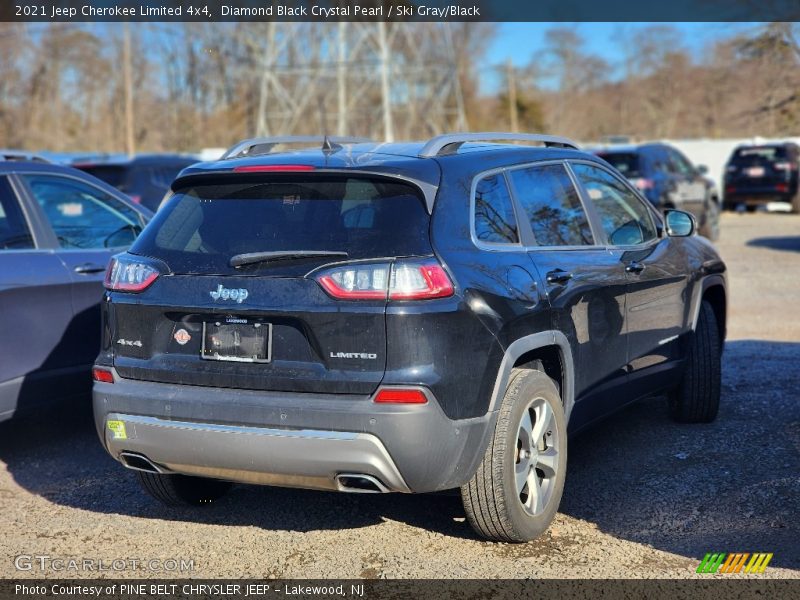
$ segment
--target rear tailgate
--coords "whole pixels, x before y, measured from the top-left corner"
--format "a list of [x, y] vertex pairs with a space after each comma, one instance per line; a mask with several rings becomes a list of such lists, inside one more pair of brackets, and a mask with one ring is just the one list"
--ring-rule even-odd
[[[235, 388], [303, 392], [351, 393], [368, 394], [375, 390], [383, 377], [386, 357], [385, 297], [350, 300], [333, 299], [315, 279], [313, 272], [329, 265], [354, 262], [353, 278], [366, 290], [380, 273], [359, 270], [359, 265], [391, 262], [398, 257], [430, 255], [429, 217], [419, 190], [406, 183], [387, 178], [305, 173], [301, 174], [239, 175], [236, 179], [195, 185], [178, 190], [132, 247], [131, 254], [158, 264], [163, 274], [139, 294], [112, 292], [108, 315], [116, 370], [122, 377], [152, 381]], [[247, 253], [311, 251], [349, 254], [264, 261], [233, 268], [230, 258]]]

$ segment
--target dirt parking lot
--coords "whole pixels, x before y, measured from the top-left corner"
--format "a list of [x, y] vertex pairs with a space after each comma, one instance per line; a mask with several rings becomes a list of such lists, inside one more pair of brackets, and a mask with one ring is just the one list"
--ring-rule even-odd
[[[101, 560], [193, 559], [195, 577], [429, 577], [433, 578], [548, 577], [690, 577], [705, 552], [774, 552], [774, 557], [763, 577], [796, 578], [800, 576], [800, 245], [800, 216], [777, 214], [724, 215], [719, 248], [729, 267], [731, 303], [720, 418], [712, 425], [679, 426], [670, 422], [663, 400], [651, 399], [631, 407], [571, 443], [567, 484], [559, 515], [545, 537], [521, 546], [478, 541], [467, 524], [458, 498], [449, 496], [357, 495], [239, 486], [219, 503], [196, 510], [166, 509], [140, 492], [133, 475], [103, 453], [86, 408], [61, 410], [36, 418], [0, 424], [0, 577], [97, 576], [92, 572], [16, 570], [14, 558], [20, 555]], [[126, 577], [176, 576], [180, 573], [127, 569], [115, 574]]]

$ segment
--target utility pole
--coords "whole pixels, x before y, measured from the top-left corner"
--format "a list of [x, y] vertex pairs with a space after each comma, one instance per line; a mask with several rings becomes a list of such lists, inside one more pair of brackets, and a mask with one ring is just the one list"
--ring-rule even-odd
[[390, 142], [394, 141], [394, 135], [391, 106], [389, 72], [390, 61], [389, 48], [386, 32], [386, 23], [381, 20], [378, 24], [378, 33], [380, 56], [380, 63], [381, 85], [383, 110], [384, 132], [385, 141]]
[[507, 62], [508, 95], [509, 113], [511, 132], [518, 133], [518, 111], [517, 102], [516, 77], [514, 67], [510, 57]]
[[256, 135], [260, 137], [268, 136], [270, 132], [267, 117], [267, 106], [269, 94], [269, 86], [270, 70], [273, 66], [274, 62], [275, 42], [275, 23], [271, 22], [267, 24], [267, 47], [265, 52], [261, 54], [261, 74], [257, 113], [256, 131]]
[[123, 37], [123, 76], [124, 98], [125, 126], [125, 139], [126, 151], [129, 156], [133, 156], [135, 152], [134, 117], [133, 96], [131, 40], [129, 24], [126, 20], [124, 24]]
[[338, 38], [337, 71], [338, 105], [338, 112], [337, 131], [338, 135], [343, 136], [347, 135], [348, 124], [347, 105], [347, 83], [346, 79], [347, 73], [346, 67], [347, 55], [347, 43], [346, 36], [348, 23], [342, 21], [338, 23]]

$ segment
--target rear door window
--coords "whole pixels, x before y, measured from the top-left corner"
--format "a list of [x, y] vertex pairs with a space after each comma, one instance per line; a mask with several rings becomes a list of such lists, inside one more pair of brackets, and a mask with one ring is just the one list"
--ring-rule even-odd
[[34, 241], [16, 196], [7, 178], [3, 176], [0, 180], [0, 250], [30, 249], [34, 247]]
[[131, 252], [161, 259], [176, 273], [248, 273], [262, 269], [280, 273], [280, 265], [259, 263], [237, 270], [229, 264], [233, 256], [246, 253], [290, 251], [318, 251], [347, 252], [349, 260], [432, 254], [429, 238], [429, 216], [420, 193], [414, 186], [397, 180], [320, 174], [312, 175], [241, 176], [225, 181], [192, 185], [178, 189], [158, 212], [151, 224], [132, 247]]
[[598, 153], [598, 156], [610, 164], [627, 178], [637, 178], [641, 176], [642, 169], [640, 156], [636, 153], [632, 152], [617, 152], [615, 153]]
[[516, 219], [511, 198], [505, 178], [501, 172], [483, 178], [476, 184], [474, 203], [474, 230], [477, 240], [488, 243], [499, 244], [515, 244], [519, 242]]
[[573, 246], [590, 245], [594, 243], [588, 219], [577, 192], [563, 164], [550, 164], [516, 169], [509, 172], [516, 197], [525, 213], [538, 246]]
[[121, 190], [126, 191], [127, 176], [127, 168], [119, 165], [77, 165], [81, 170], [90, 174], [95, 177], [116, 188]]

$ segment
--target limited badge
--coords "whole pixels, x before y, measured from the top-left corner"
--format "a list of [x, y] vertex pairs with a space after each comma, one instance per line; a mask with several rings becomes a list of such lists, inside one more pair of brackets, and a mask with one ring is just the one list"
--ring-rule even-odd
[[112, 420], [107, 421], [107, 426], [113, 435], [113, 439], [120, 439], [122, 440], [127, 439], [127, 434], [125, 425], [124, 421]]
[[182, 328], [177, 331], [173, 336], [176, 342], [181, 345], [185, 345], [187, 343], [191, 340], [191, 336], [186, 330]]

